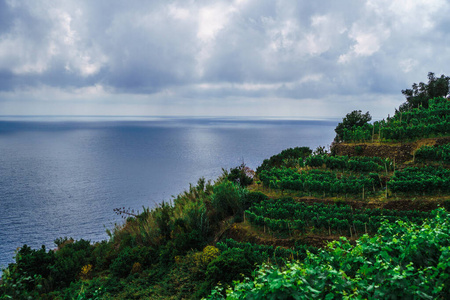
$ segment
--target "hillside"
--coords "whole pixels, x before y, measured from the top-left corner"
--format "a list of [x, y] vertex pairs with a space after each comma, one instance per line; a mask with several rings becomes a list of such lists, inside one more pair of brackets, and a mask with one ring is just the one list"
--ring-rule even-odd
[[334, 154], [338, 156], [356, 156], [377, 157], [388, 158], [397, 162], [402, 163], [412, 161], [414, 163], [415, 153], [421, 146], [442, 146], [450, 143], [450, 137], [440, 137], [438, 138], [425, 138], [412, 142], [394, 143], [381, 143], [377, 142], [373, 143], [344, 143], [336, 144], [333, 148]]
[[[288, 149], [264, 161], [256, 172], [243, 165], [227, 170], [214, 182], [207, 182], [202, 178], [174, 200], [137, 215], [122, 209], [116, 211], [127, 220], [109, 232], [110, 240], [94, 244], [84, 240], [75, 241], [69, 238], [55, 239], [57, 251], [30, 248], [25, 245], [18, 250], [14, 263], [4, 270], [0, 288], [0, 299], [198, 299], [204, 297], [221, 300], [227, 293], [229, 299], [278, 297], [319, 298], [384, 298], [389, 297], [442, 298], [450, 292], [450, 216], [445, 209], [450, 208], [450, 101], [443, 97], [430, 99], [429, 105], [398, 112], [391, 118], [371, 124], [367, 121], [344, 127], [330, 151], [320, 147], [314, 151], [306, 147]], [[235, 287], [226, 291], [228, 284]]]

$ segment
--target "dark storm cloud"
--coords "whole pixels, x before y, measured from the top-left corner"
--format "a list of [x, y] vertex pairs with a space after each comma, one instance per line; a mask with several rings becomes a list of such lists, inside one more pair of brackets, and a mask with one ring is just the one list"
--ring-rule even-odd
[[214, 1], [24, 1], [0, 1], [0, 90], [4, 94], [0, 99], [5, 101], [24, 90], [49, 88], [56, 92], [80, 94], [85, 91], [100, 90], [106, 95], [147, 95], [150, 102], [155, 96], [160, 106], [175, 99], [196, 99], [216, 101], [230, 97], [243, 100], [263, 97], [295, 99], [334, 99], [338, 106], [339, 99], [349, 97], [360, 98], [364, 95], [397, 95], [401, 103], [400, 90], [409, 87], [413, 82], [424, 81], [429, 70], [437, 74], [448, 73], [450, 24], [448, 20], [449, 5], [445, 0], [421, 1], [354, 0], [340, 1], [260, 1], [254, 0]]

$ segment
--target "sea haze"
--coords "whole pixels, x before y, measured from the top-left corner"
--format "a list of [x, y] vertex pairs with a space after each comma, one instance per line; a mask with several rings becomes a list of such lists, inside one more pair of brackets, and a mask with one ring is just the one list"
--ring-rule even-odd
[[108, 238], [104, 229], [112, 229], [115, 222], [122, 222], [112, 209], [120, 207], [142, 210], [142, 206], [153, 207], [163, 201], [169, 201], [200, 178], [215, 179], [221, 174], [221, 169], [234, 167], [244, 162], [254, 170], [265, 159], [289, 147], [306, 146], [313, 148], [329, 145], [334, 137], [335, 120], [287, 120], [265, 119], [215, 118], [113, 118], [89, 117], [79, 118], [55, 117], [41, 118], [19, 117], [1, 117], [0, 123], [0, 207], [2, 214], [0, 221], [0, 268], [13, 261], [15, 249], [25, 244], [37, 249], [43, 245], [53, 249], [55, 238], [67, 236], [97, 241]]

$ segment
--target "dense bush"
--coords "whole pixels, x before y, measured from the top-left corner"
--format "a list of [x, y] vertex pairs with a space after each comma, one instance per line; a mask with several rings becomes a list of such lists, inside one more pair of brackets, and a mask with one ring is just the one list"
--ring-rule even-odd
[[233, 168], [232, 167], [228, 173], [226, 170], [223, 170], [227, 179], [232, 182], [239, 184], [244, 187], [248, 186], [248, 185], [252, 184], [254, 175], [254, 171], [252, 170], [243, 163], [240, 166]]
[[133, 251], [133, 249], [129, 247], [126, 247], [120, 252], [118, 256], [112, 263], [110, 267], [110, 269], [113, 275], [119, 277], [126, 277], [130, 274], [132, 267], [135, 262], [139, 262], [140, 258], [137, 252], [138, 251]]
[[17, 297], [17, 295], [32, 295], [39, 291], [39, 293], [49, 292], [54, 289], [60, 289], [66, 287], [77, 278], [83, 266], [90, 264], [92, 261], [92, 253], [93, 247], [90, 242], [82, 239], [78, 241], [64, 239], [65, 242], [59, 245], [60, 249], [55, 252], [51, 250], [47, 252], [44, 246], [38, 250], [34, 250], [26, 245], [19, 249], [16, 255], [16, 263], [10, 264], [4, 272], [5, 276], [4, 281], [0, 287], [0, 295]]
[[219, 217], [222, 218], [244, 212], [243, 211], [243, 205], [247, 191], [240, 186], [229, 181], [225, 181], [214, 187], [214, 193], [211, 202]]
[[25, 245], [19, 249], [16, 254], [16, 270], [25, 274], [32, 276], [36, 275], [40, 275], [43, 277], [48, 277], [51, 272], [51, 266], [55, 263], [56, 259], [55, 255], [53, 251], [46, 251], [44, 244], [39, 250], [35, 250], [26, 245]]
[[366, 134], [365, 133], [368, 123], [372, 118], [368, 111], [363, 115], [361, 110], [355, 110], [350, 113], [348, 113], [341, 123], [339, 123], [335, 129], [336, 134], [335, 141], [337, 142], [344, 141], [348, 140], [349, 136], [349, 132], [356, 136], [362, 140], [366, 138]]
[[81, 240], [72, 242], [65, 245], [55, 253], [56, 257], [56, 263], [50, 268], [52, 269], [51, 276], [54, 283], [57, 287], [64, 287], [68, 286], [71, 282], [75, 280], [80, 272], [82, 267], [88, 264], [92, 264], [92, 255], [93, 247], [89, 241], [81, 239]]
[[45, 246], [38, 250], [34, 250], [25, 245], [16, 252], [15, 260], [15, 264], [10, 264], [8, 268], [3, 271], [2, 280], [0, 280], [0, 299], [8, 299], [15, 298], [20, 299], [33, 298], [43, 291], [44, 287], [43, 288], [44, 279], [49, 277], [56, 259], [53, 251], [46, 251]]
[[243, 208], [244, 210], [249, 208], [251, 205], [260, 203], [262, 201], [268, 199], [267, 195], [264, 194], [260, 192], [249, 192], [245, 195], [243, 203]]
[[429, 104], [429, 99], [437, 97], [446, 97], [449, 93], [449, 87], [450, 77], [443, 75], [440, 77], [436, 77], [434, 73], [430, 72], [428, 74], [428, 84], [421, 82], [418, 84], [414, 83], [411, 89], [402, 90], [402, 94], [406, 97], [406, 102], [400, 106], [399, 111], [407, 111], [413, 108], [421, 106], [427, 108]]
[[253, 252], [247, 249], [232, 248], [223, 252], [208, 265], [206, 273], [206, 282], [214, 284], [218, 283], [227, 284], [231, 284], [233, 280], [243, 279], [246, 276], [250, 276], [260, 259]]

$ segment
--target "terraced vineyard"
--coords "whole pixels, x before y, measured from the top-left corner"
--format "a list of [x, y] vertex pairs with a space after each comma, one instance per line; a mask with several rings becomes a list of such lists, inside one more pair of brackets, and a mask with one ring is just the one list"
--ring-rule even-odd
[[287, 236], [295, 236], [313, 230], [319, 229], [326, 233], [350, 236], [357, 234], [370, 233], [376, 233], [379, 228], [384, 221], [394, 222], [399, 220], [407, 222], [422, 223], [424, 219], [430, 217], [431, 213], [412, 210], [408, 211], [402, 211], [382, 209], [353, 209], [349, 206], [345, 205], [327, 205], [323, 204], [309, 205], [295, 200], [291, 198], [282, 198], [280, 199], [268, 199], [252, 206], [245, 212], [246, 219], [255, 226], [266, 227], [275, 232], [283, 234]]
[[374, 124], [367, 124], [366, 125], [343, 130], [343, 142], [371, 142], [376, 134], [375, 141], [400, 141], [413, 140], [421, 138], [431, 137], [446, 136], [450, 134], [450, 102], [447, 98], [441, 97], [437, 97], [429, 100], [429, 107], [427, 108], [421, 106], [404, 112], [397, 111], [393, 117], [389, 117], [385, 120], [374, 122]]
[[450, 144], [443, 144], [445, 145], [435, 146], [424, 146], [418, 149], [415, 154], [415, 158], [419, 161], [424, 161], [424, 162], [428, 161], [437, 162], [448, 164], [450, 164]]
[[365, 174], [360, 174], [356, 175], [349, 172], [347, 173], [319, 169], [305, 170], [300, 171], [286, 168], [278, 169], [274, 168], [269, 171], [264, 171], [260, 174], [260, 178], [263, 184], [271, 189], [299, 191], [308, 194], [315, 193], [325, 195], [361, 194], [360, 193], [379, 190], [381, 188], [379, 174], [375, 173]]
[[409, 167], [400, 171], [396, 171], [394, 175], [388, 183], [388, 187], [395, 192], [427, 194], [435, 194], [450, 193], [450, 170], [442, 167], [425, 167], [421, 168], [415, 167]]

